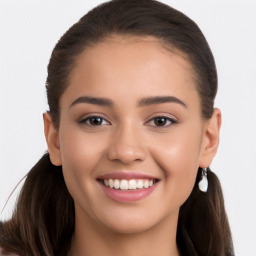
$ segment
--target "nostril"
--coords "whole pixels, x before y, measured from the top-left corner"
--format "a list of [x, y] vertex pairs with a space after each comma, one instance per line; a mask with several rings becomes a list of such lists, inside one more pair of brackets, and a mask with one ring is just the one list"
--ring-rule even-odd
[[146, 156], [146, 153], [142, 148], [138, 147], [133, 147], [129, 146], [126, 147], [119, 145], [115, 146], [113, 146], [109, 148], [108, 153], [107, 155], [109, 160], [113, 161], [113, 160], [122, 162], [127, 164], [136, 161], [141, 161], [145, 160]]

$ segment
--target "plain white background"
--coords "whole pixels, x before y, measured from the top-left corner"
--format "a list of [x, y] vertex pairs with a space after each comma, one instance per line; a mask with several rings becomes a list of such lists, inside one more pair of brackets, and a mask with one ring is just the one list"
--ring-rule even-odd
[[[205, 35], [215, 56], [219, 77], [219, 89], [215, 105], [222, 110], [223, 118], [223, 123], [221, 131], [221, 141], [218, 153], [211, 167], [217, 174], [222, 184], [227, 211], [233, 235], [236, 255], [241, 256], [255, 256], [256, 228], [256, 128], [256, 29], [256, 2], [247, 0], [242, 1], [190, 0], [162, 1], [185, 13], [197, 23]], [[4, 205], [15, 186], [42, 155], [46, 149], [43, 133], [42, 113], [47, 109], [45, 91], [46, 69], [52, 49], [61, 35], [74, 23], [90, 9], [103, 1], [33, 0], [28, 1], [20, 0], [5, 0], [0, 2], [0, 202], [1, 220], [9, 218], [19, 187], [13, 195], [3, 211]]]

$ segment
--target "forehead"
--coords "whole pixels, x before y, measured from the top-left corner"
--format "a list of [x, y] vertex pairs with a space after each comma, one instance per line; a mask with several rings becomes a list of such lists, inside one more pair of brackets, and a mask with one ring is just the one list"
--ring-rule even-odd
[[70, 83], [67, 90], [70, 97], [74, 98], [80, 96], [79, 94], [95, 94], [91, 96], [100, 95], [106, 97], [128, 98], [131, 96], [133, 98], [158, 94], [159, 95], [168, 93], [178, 95], [184, 98], [188, 98], [191, 93], [195, 93], [195, 81], [193, 73], [193, 69], [186, 55], [174, 48], [168, 47], [157, 39], [150, 37], [114, 36], [86, 49], [77, 57], [73, 70], [70, 75]]

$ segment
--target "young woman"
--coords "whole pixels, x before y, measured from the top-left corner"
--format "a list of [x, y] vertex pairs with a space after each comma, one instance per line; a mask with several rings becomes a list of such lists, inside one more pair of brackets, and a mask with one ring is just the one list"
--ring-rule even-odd
[[221, 188], [217, 177], [209, 168], [218, 147], [221, 122], [221, 111], [213, 107], [217, 88], [217, 75], [214, 59], [206, 40], [197, 25], [185, 15], [170, 7], [153, 0], [114, 0], [98, 6], [83, 17], [64, 34], [55, 47], [50, 60], [46, 85], [49, 107], [49, 111], [44, 114], [45, 135], [49, 150], [28, 174], [12, 218], [0, 226], [0, 244], [4, 253], [23, 255], [113, 256], [118, 255], [177, 256], [234, 255], [230, 230], [224, 206]]

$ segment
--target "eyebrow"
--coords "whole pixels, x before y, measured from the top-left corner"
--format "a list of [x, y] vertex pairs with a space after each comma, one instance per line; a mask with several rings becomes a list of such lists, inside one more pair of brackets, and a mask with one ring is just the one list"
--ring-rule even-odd
[[184, 102], [177, 98], [173, 96], [153, 96], [155, 97], [151, 97], [143, 98], [139, 101], [137, 106], [141, 107], [155, 104], [168, 103], [175, 103], [179, 104], [184, 107], [187, 108], [187, 106]]
[[[177, 98], [173, 96], [155, 96], [153, 97], [148, 97], [140, 99], [137, 104], [138, 107], [148, 106], [150, 105], [166, 103], [176, 103], [186, 108], [187, 108], [187, 106], [184, 102]], [[114, 106], [114, 102], [110, 99], [106, 98], [102, 98], [86, 96], [82, 96], [78, 98], [71, 104], [70, 108], [75, 105], [81, 103], [87, 103], [101, 106], [112, 107]]]
[[111, 107], [114, 105], [113, 101], [109, 99], [105, 98], [101, 98], [86, 96], [82, 96], [78, 98], [71, 104], [70, 108], [71, 107], [77, 104], [82, 103], [87, 103], [97, 105]]

